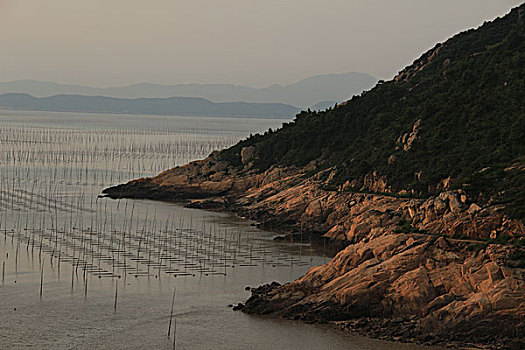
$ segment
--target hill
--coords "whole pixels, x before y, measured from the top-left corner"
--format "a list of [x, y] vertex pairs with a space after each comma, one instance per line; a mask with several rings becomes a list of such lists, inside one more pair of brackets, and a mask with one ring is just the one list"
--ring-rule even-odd
[[71, 85], [29, 80], [21, 80], [9, 82], [0, 82], [0, 94], [9, 93], [25, 93], [37, 97], [47, 97], [60, 94], [94, 96], [105, 96], [119, 98], [163, 98], [175, 96], [184, 97], [197, 97], [207, 99], [216, 102], [226, 102], [237, 101], [259, 103], [282, 103], [307, 108], [319, 102], [328, 100], [339, 101], [345, 100], [370, 88], [376, 83], [377, 79], [367, 74], [351, 72], [350, 73], [332, 74], [313, 76], [288, 85], [274, 85], [263, 88], [254, 88], [246, 86], [226, 84], [189, 84], [167, 85], [144, 83], [139, 83], [127, 86], [101, 88], [97, 88], [79, 85]]
[[[485, 24], [481, 28], [459, 34], [443, 44], [439, 44], [402, 71], [394, 80], [384, 83], [336, 108], [324, 113], [301, 113], [295, 120], [277, 131], [253, 137], [222, 153], [222, 157], [233, 164], [241, 165], [240, 151], [243, 147], [254, 146], [257, 151], [253, 166], [262, 172], [272, 166], [303, 166], [315, 161], [319, 170], [334, 168], [328, 186], [354, 191], [362, 190], [419, 196], [427, 196], [449, 188], [465, 188], [480, 200], [503, 203], [513, 217], [525, 219], [525, 186], [523, 172], [525, 165], [525, 94], [525, 44], [522, 18], [516, 9], [510, 15]], [[385, 182], [382, 188], [367, 186], [363, 181], [374, 173]]]
[[0, 107], [14, 109], [45, 111], [89, 112], [165, 115], [220, 116], [258, 117], [273, 118], [290, 118], [298, 112], [298, 108], [288, 105], [276, 103], [256, 103], [234, 102], [214, 103], [206, 99], [183, 97], [156, 98], [122, 99], [98, 96], [59, 95], [48, 97], [38, 98], [25, 94], [12, 93], [0, 95]]
[[252, 136], [229, 149], [212, 153], [208, 158], [168, 170], [154, 177], [135, 180], [103, 191], [109, 197], [184, 201], [190, 207], [229, 210], [256, 221], [261, 227], [283, 231], [291, 242], [321, 239], [343, 247], [329, 263], [311, 268], [303, 277], [284, 285], [272, 283], [252, 290], [252, 297], [236, 308], [248, 313], [277, 316], [310, 322], [327, 322], [346, 330], [384, 339], [466, 348], [521, 349], [525, 341], [525, 144], [524, 78], [525, 62], [525, 5], [521, 5], [506, 16], [459, 34], [424, 54], [391, 81], [380, 83], [371, 90], [324, 112], [304, 112], [278, 130]]

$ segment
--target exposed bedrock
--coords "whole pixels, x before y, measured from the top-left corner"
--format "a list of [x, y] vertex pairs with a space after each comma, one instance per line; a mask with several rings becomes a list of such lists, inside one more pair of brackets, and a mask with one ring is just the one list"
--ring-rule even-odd
[[[393, 195], [325, 190], [322, 173], [306, 177], [311, 168], [287, 168], [273, 167], [262, 173], [250, 170], [249, 163], [243, 169], [233, 168], [212, 155], [206, 159], [169, 170], [155, 177], [137, 180], [104, 190], [105, 195], [114, 198], [143, 198], [183, 202], [197, 208], [228, 210], [253, 219], [273, 229], [292, 233], [306, 232], [344, 243], [345, 248], [328, 264], [312, 268], [300, 279], [282, 286], [275, 284], [255, 289], [242, 311], [250, 313], [267, 314], [312, 322], [335, 322], [342, 328], [376, 337], [404, 341], [461, 345], [467, 343], [483, 344], [496, 348], [520, 348], [524, 342], [525, 289], [522, 245], [505, 244], [506, 240], [523, 241], [524, 227], [520, 221], [507, 218], [503, 206], [475, 202], [462, 190], [446, 191], [428, 198], [406, 198]], [[363, 183], [363, 191], [379, 186], [371, 175]], [[250, 151], [243, 152], [245, 163], [250, 161]]]
[[367, 178], [363, 181], [362, 192], [330, 191], [323, 189], [322, 172], [312, 177], [306, 175], [312, 168], [273, 167], [262, 173], [232, 167], [212, 155], [206, 159], [168, 170], [155, 177], [135, 180], [103, 190], [104, 195], [114, 198], [139, 198], [185, 202], [192, 207], [225, 209], [243, 213], [262, 223], [271, 222], [274, 229], [301, 230], [320, 233], [331, 239], [354, 243], [363, 239], [395, 231], [405, 231], [444, 235], [457, 238], [485, 239], [503, 237], [519, 237], [525, 235], [525, 229], [522, 222], [508, 218], [502, 205], [475, 203], [469, 197], [468, 193], [462, 190], [449, 190], [428, 198], [406, 198], [387, 193], [377, 194], [365, 192], [378, 185]]
[[337, 322], [342, 328], [381, 338], [415, 342], [463, 345], [467, 343], [485, 344], [495, 347], [519, 349], [523, 344], [525, 328], [524, 279], [523, 269], [514, 269], [507, 267], [508, 247], [501, 245], [491, 245], [477, 251], [469, 251], [467, 242], [458, 241], [442, 237], [436, 238], [418, 234], [400, 234], [383, 235], [348, 246], [326, 265], [311, 268], [303, 277], [290, 284], [254, 289], [243, 310], [248, 313], [269, 314], [312, 322]]

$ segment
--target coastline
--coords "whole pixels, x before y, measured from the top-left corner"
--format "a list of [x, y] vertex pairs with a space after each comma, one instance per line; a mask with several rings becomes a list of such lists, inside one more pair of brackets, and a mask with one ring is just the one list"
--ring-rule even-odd
[[[254, 289], [252, 296], [242, 308], [245, 313], [269, 315], [318, 323], [330, 323], [345, 330], [376, 338], [405, 342], [461, 347], [475, 345], [485, 348], [518, 348], [524, 341], [525, 294], [524, 269], [510, 259], [513, 247], [496, 238], [523, 236], [523, 226], [519, 221], [507, 219], [501, 207], [472, 202], [466, 192], [448, 190], [429, 198], [408, 198], [385, 195], [324, 190], [321, 178], [305, 176], [311, 168], [272, 168], [262, 173], [251, 170], [248, 164], [241, 171], [218, 159], [216, 152], [206, 159], [168, 170], [153, 178], [140, 179], [104, 190], [104, 195], [114, 198], [136, 198], [184, 202], [192, 208], [230, 211], [253, 220], [270, 229], [291, 234], [287, 239], [293, 239], [294, 234], [307, 233], [345, 247], [328, 264], [312, 268], [302, 278], [283, 286], [264, 286]], [[380, 190], [382, 180], [371, 176], [367, 187], [372, 191]]]

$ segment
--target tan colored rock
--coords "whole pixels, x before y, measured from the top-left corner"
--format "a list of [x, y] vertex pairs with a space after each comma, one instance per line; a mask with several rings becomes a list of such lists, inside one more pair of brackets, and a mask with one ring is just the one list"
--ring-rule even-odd
[[201, 184], [200, 187], [206, 190], [219, 193], [225, 192], [232, 188], [233, 180], [229, 179], [230, 180], [220, 182], [206, 181]]
[[363, 184], [361, 190], [363, 190], [375, 192], [390, 192], [390, 188], [387, 182], [387, 180], [385, 176], [381, 176], [377, 174], [378, 173], [374, 171], [374, 172], [368, 174], [364, 177]]
[[433, 203], [434, 206], [436, 211], [438, 214], [442, 214], [448, 209], [448, 205], [447, 204], [442, 198], [438, 197], [436, 198], [434, 198]]
[[469, 206], [468, 211], [468, 213], [472, 215], [473, 215], [480, 211], [481, 209], [482, 208], [478, 205], [474, 203], [473, 203]]
[[397, 157], [393, 154], [389, 156], [387, 162], [390, 165], [394, 163], [396, 161]]
[[253, 146], [247, 146], [249, 147], [244, 147], [242, 148], [240, 153], [241, 157], [241, 161], [243, 164], [247, 164], [254, 159], [256, 151], [256, 148]]
[[305, 211], [305, 213], [309, 216], [318, 216], [322, 214], [323, 210], [323, 208], [320, 200], [315, 200], [311, 202], [310, 202], [307, 207]]
[[452, 212], [456, 212], [460, 211], [463, 207], [463, 205], [459, 199], [454, 195], [449, 195], [449, 203], [450, 211]]
[[[216, 159], [207, 159], [169, 170], [154, 178], [142, 179], [130, 182], [129, 187], [169, 197], [185, 199], [211, 197], [191, 203], [200, 207], [229, 206], [252, 212], [263, 220], [271, 217], [272, 222], [295, 222], [297, 229], [325, 232], [330, 239], [345, 241], [349, 245], [327, 264], [310, 269], [303, 277], [288, 285], [274, 289], [257, 304], [261, 312], [301, 318], [313, 321], [330, 321], [329, 317], [347, 321], [361, 317], [385, 320], [396, 318], [417, 320], [411, 327], [421, 335], [431, 331], [444, 338], [452, 333], [464, 339], [490, 333], [502, 339], [524, 331], [522, 321], [525, 317], [524, 270], [505, 266], [507, 258], [513, 251], [507, 246], [493, 244], [481, 249], [468, 249], [474, 239], [487, 238], [494, 234], [518, 237], [525, 234], [522, 224], [505, 216], [501, 206], [494, 205], [466, 204], [466, 193], [459, 191], [446, 191], [427, 199], [410, 199], [360, 193], [325, 191], [315, 179], [305, 179], [301, 169], [273, 167], [262, 173], [258, 173], [227, 168], [216, 173], [207, 175], [217, 163]], [[364, 181], [368, 189], [388, 190], [387, 180], [372, 172]], [[400, 229], [398, 222], [409, 219], [412, 229], [427, 230], [431, 235], [416, 233], [392, 233]], [[470, 239], [465, 241], [450, 238], [464, 236]], [[435, 239], [434, 234], [442, 234], [449, 237]]]
[[[325, 321], [335, 316], [339, 320], [365, 317], [369, 325], [375, 318], [400, 320], [395, 324], [402, 324], [405, 319], [415, 320], [409, 327], [417, 334], [435, 333], [438, 338], [463, 337], [468, 332], [468, 342], [482, 341], [489, 334], [494, 339], [511, 337], [523, 340], [525, 295], [523, 273], [520, 278], [511, 273], [504, 273], [500, 266], [484, 254], [473, 253], [464, 248], [467, 243], [448, 241], [442, 238], [435, 241], [429, 241], [418, 235], [395, 234], [382, 236], [350, 245], [327, 264], [310, 269], [303, 277], [294, 282], [272, 290], [266, 298], [248, 301], [245, 311], [255, 310], [259, 312], [302, 318], [315, 321]], [[296, 298], [298, 290], [305, 294]]]
[[[420, 334], [434, 330], [443, 337], [451, 332], [464, 339], [490, 331], [502, 339], [524, 331], [524, 271], [506, 264], [507, 258], [512, 252], [512, 247], [492, 244], [486, 247], [470, 249], [474, 239], [485, 239], [498, 236], [520, 237], [525, 234], [524, 224], [505, 216], [502, 206], [478, 203], [468, 205], [467, 192], [449, 190], [451, 178], [442, 181], [440, 195], [424, 199], [395, 198], [387, 195], [330, 191], [322, 190], [321, 178], [305, 178], [303, 168], [272, 167], [266, 171], [242, 170], [222, 164], [214, 156], [210, 158], [166, 171], [153, 178], [135, 180], [114, 190], [114, 196], [139, 193], [144, 198], [186, 200], [206, 197], [190, 204], [200, 207], [227, 207], [251, 212], [263, 222], [271, 217], [272, 223], [285, 222], [295, 224], [297, 229], [326, 232], [326, 237], [351, 244], [327, 264], [310, 269], [303, 277], [292, 283], [273, 290], [259, 307], [270, 313], [316, 321], [326, 321], [328, 317], [346, 320], [362, 317], [385, 320], [396, 318], [417, 320], [413, 326]], [[350, 179], [346, 188], [359, 188], [374, 192], [386, 192], [390, 190], [387, 179], [372, 171], [364, 180]], [[393, 233], [400, 230], [399, 220], [410, 220], [411, 231], [426, 230], [430, 235], [419, 233]], [[255, 156], [251, 149], [242, 149], [243, 162], [250, 162]], [[335, 174], [335, 169], [325, 169], [328, 174]], [[449, 237], [435, 239], [435, 233]], [[466, 237], [465, 242], [451, 237]]]
[[408, 151], [412, 146], [413, 142], [417, 139], [419, 134], [420, 128], [422, 122], [419, 118], [414, 124], [410, 133], [406, 132], [408, 133], [403, 134], [398, 138], [396, 142], [397, 146], [396, 149], [402, 148], [404, 152], [405, 151]]

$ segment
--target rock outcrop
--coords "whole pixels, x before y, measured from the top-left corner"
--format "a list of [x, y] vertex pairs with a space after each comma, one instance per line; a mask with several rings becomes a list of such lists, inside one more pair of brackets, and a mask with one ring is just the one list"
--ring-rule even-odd
[[[522, 222], [507, 218], [502, 206], [473, 202], [464, 190], [446, 191], [430, 198], [408, 198], [386, 193], [381, 194], [349, 192], [344, 187], [337, 191], [326, 190], [323, 172], [330, 173], [330, 168], [313, 176], [305, 176], [313, 167], [295, 168], [273, 167], [262, 173], [245, 168], [239, 169], [219, 160], [215, 153], [206, 159], [169, 170], [152, 178], [136, 180], [104, 191], [107, 196], [183, 201], [192, 207], [233, 211], [256, 220], [263, 226], [287, 232], [310, 232], [347, 246], [330, 263], [310, 269], [305, 276], [294, 282], [281, 286], [276, 284], [253, 290], [253, 295], [242, 310], [249, 313], [268, 314], [313, 322], [333, 322], [345, 329], [381, 338], [406, 341], [460, 345], [469, 342], [497, 347], [517, 348], [524, 341], [525, 297], [525, 270], [513, 257], [523, 255], [523, 248], [502, 244], [489, 244], [488, 240], [503, 242], [510, 239], [523, 242], [525, 232]], [[249, 150], [243, 153], [247, 163], [254, 154]]]
[[468, 247], [469, 243], [440, 237], [436, 239], [425, 235], [400, 233], [384, 235], [348, 246], [326, 265], [311, 268], [305, 276], [290, 284], [255, 290], [243, 309], [246, 313], [269, 314], [312, 322], [335, 322], [345, 329], [380, 338], [431, 344], [445, 344], [463, 346], [472, 343], [519, 349], [524, 340], [525, 328], [524, 271], [506, 267], [507, 247], [494, 244], [473, 252]]
[[474, 343], [496, 348], [524, 349], [525, 291], [525, 227], [525, 150], [523, 140], [523, 68], [525, 3], [511, 11], [507, 16], [460, 34], [424, 54], [390, 82], [381, 82], [374, 88], [327, 112], [301, 112], [293, 122], [283, 124], [281, 129], [251, 136], [226, 150], [211, 155], [207, 159], [169, 170], [155, 177], [133, 181], [104, 191], [107, 196], [183, 201], [192, 207], [229, 210], [259, 222], [261, 226], [290, 233], [290, 238], [308, 236], [323, 237], [343, 247], [331, 263], [313, 268], [299, 280], [282, 286], [275, 284], [253, 289], [253, 296], [246, 304], [237, 308], [249, 313], [267, 314], [315, 322], [331, 322], [351, 331], [396, 340], [457, 345]]
[[398, 138], [396, 142], [396, 150], [401, 149], [406, 152], [407, 151], [411, 148], [413, 143], [417, 140], [418, 135], [420, 131], [421, 121], [421, 119], [418, 119], [414, 124], [411, 132], [409, 132], [405, 133]]

